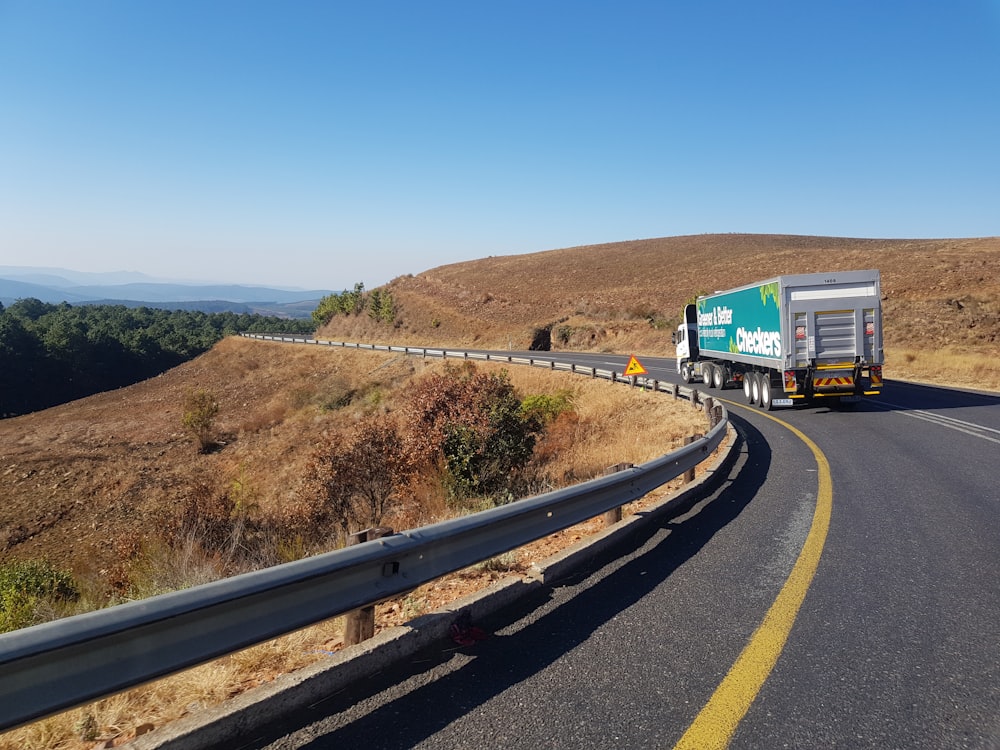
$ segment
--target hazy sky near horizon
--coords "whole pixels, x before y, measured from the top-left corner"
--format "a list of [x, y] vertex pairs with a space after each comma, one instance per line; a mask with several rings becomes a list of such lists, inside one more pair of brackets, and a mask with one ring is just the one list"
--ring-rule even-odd
[[515, 0], [504, 2], [262, 2], [255, 0], [0, 0], [0, 265], [58, 266], [83, 271], [135, 271], [166, 278], [343, 290], [361, 280], [369, 289], [401, 275], [463, 260], [649, 237], [734, 232], [902, 238], [1000, 236], [1000, 0], [841, 0], [837, 2], [614, 2]]

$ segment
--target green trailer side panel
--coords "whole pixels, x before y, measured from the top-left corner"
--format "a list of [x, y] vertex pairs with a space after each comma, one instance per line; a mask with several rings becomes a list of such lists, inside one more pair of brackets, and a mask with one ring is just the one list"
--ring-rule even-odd
[[707, 296], [697, 300], [699, 347], [702, 352], [710, 355], [714, 353], [725, 357], [735, 354], [780, 359], [782, 355], [780, 299], [781, 295], [780, 282], [775, 281], [744, 289]]

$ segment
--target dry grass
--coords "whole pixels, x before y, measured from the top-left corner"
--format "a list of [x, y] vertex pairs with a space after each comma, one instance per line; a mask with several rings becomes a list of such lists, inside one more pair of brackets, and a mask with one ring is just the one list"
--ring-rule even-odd
[[[251, 430], [252, 415], [230, 413], [226, 421], [234, 441], [217, 454], [198, 457], [190, 444], [183, 451], [196, 463], [208, 460], [224, 478], [254, 466], [255, 492], [262, 502], [280, 502], [279, 484], [266, 482], [264, 456], [277, 451], [294, 464], [302, 456], [292, 445], [326, 429], [334, 418], [353, 420], [375, 410], [392, 407], [395, 395], [410, 376], [443, 371], [446, 364], [438, 360], [403, 359], [397, 355], [336, 349], [320, 349], [234, 340], [219, 345], [218, 350], [242, 365], [233, 370], [242, 386], [222, 389], [223, 413], [251, 390], [267, 405], [281, 400], [261, 383], [271, 381], [271, 387], [286, 392], [283, 378], [287, 375], [312, 384], [293, 398], [301, 406], [264, 409], [269, 416]], [[94, 739], [128, 739], [144, 724], [160, 725], [313, 662], [342, 647], [341, 624], [335, 619], [151, 684], [0, 735], [0, 748], [55, 748], [75, 750], [91, 746], [83, 737], [87, 728], [95, 731]], [[609, 466], [621, 462], [640, 464], [682, 445], [685, 435], [704, 431], [704, 416], [684, 401], [674, 401], [667, 396], [563, 373], [495, 363], [476, 363], [479, 368], [507, 371], [519, 394], [571, 392], [575, 416], [572, 429], [546, 467], [551, 484], [577, 481], [602, 475]], [[428, 584], [398, 600], [379, 605], [376, 617], [379, 629], [392, 626], [439, 607], [512, 571], [517, 571], [600, 528], [600, 520], [570, 529], [491, 562]], [[362, 395], [332, 415], [315, 403], [346, 388]], [[428, 523], [446, 516], [446, 504], [442, 501], [409, 514], [413, 522]], [[170, 388], [184, 388], [188, 380], [180, 377]], [[398, 528], [407, 517], [404, 512], [392, 521]], [[382, 398], [370, 399], [375, 392], [382, 392]], [[381, 390], [371, 388], [377, 378]]]
[[987, 352], [968, 352], [949, 347], [939, 349], [926, 350], [916, 349], [891, 349], [886, 352], [886, 372], [891, 372], [894, 378], [931, 384], [1000, 392], [1000, 347], [992, 355]]

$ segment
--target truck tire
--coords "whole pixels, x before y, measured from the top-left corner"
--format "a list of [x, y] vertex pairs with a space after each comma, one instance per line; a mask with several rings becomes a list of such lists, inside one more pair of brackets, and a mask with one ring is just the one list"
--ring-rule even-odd
[[753, 396], [753, 391], [752, 387], [753, 379], [753, 372], [744, 372], [743, 377], [743, 388], [744, 396], [748, 404], [753, 405], [755, 402]]
[[713, 366], [713, 387], [719, 390], [724, 390], [728, 379], [728, 369], [724, 366]]
[[685, 363], [681, 365], [680, 372], [680, 376], [682, 381], [686, 384], [690, 384], [692, 381], [692, 376], [691, 367], [690, 363], [685, 362]]
[[752, 393], [751, 398], [751, 404], [760, 404], [761, 394], [761, 379], [758, 373], [751, 373], [751, 389]]
[[713, 373], [715, 369], [714, 365], [704, 364], [702, 366], [702, 378], [706, 388], [713, 388]]
[[771, 383], [770, 373], [766, 372], [760, 375], [760, 407], [764, 410], [769, 411], [773, 410]]

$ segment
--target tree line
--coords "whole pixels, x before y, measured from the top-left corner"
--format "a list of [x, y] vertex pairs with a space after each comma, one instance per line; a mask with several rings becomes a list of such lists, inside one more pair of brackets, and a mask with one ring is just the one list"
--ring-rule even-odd
[[135, 383], [163, 372], [205, 352], [224, 337], [240, 332], [312, 333], [313, 322], [234, 312], [210, 313], [117, 305], [90, 305], [50, 304], [28, 297], [5, 307], [0, 303], [0, 416], [6, 417], [35, 411], [104, 391]]
[[325, 325], [337, 315], [360, 315], [366, 311], [370, 318], [378, 322], [391, 324], [396, 320], [397, 312], [396, 304], [390, 291], [383, 289], [376, 289], [366, 292], [364, 284], [358, 281], [353, 289], [331, 294], [322, 298], [312, 316], [317, 327]]

